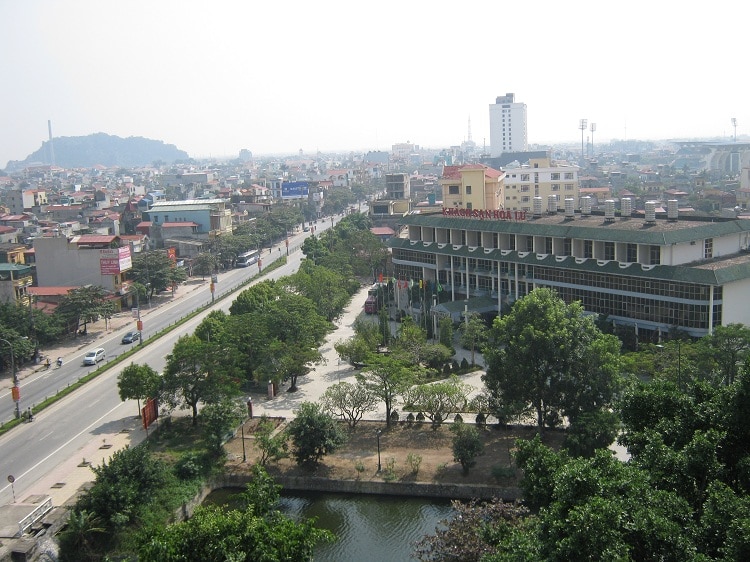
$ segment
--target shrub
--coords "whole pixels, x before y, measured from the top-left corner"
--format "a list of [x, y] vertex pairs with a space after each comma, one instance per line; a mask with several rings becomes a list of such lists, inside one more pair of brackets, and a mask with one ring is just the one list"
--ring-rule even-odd
[[463, 417], [459, 414], [461, 413], [457, 413], [454, 417], [454, 422], [457, 423], [463, 423]]
[[460, 368], [459, 364], [457, 360], [453, 359], [451, 365], [451, 369], [453, 372], [457, 372]]
[[175, 465], [175, 474], [182, 480], [191, 480], [199, 477], [203, 472], [203, 464], [200, 456], [196, 453], [187, 453], [180, 458]]
[[423, 413], [419, 411], [416, 417], [416, 421], [419, 423], [421, 423], [425, 421], [425, 417]]
[[408, 425], [412, 425], [414, 423], [415, 419], [413, 412], [410, 412], [407, 416], [406, 420]]
[[449, 376], [451, 373], [451, 364], [449, 363], [445, 363], [442, 370], [444, 375]]
[[406, 458], [407, 462], [411, 469], [412, 474], [416, 476], [418, 474], [422, 460], [422, 456], [413, 453], [409, 453]]
[[515, 472], [514, 468], [507, 466], [496, 465], [491, 468], [491, 473], [493, 478], [499, 483], [511, 478], [515, 477]]
[[391, 422], [398, 422], [400, 417], [398, 412], [399, 411], [393, 410], [390, 415], [390, 418]]
[[486, 424], [486, 417], [482, 412], [478, 413], [475, 419], [475, 422], [477, 426], [485, 426]]
[[467, 372], [470, 366], [468, 361], [465, 357], [461, 360], [460, 367], [461, 371], [465, 372], [466, 370]]
[[454, 433], [453, 442], [453, 452], [454, 460], [460, 463], [464, 474], [468, 474], [469, 469], [476, 464], [475, 458], [484, 452], [484, 446], [479, 433], [475, 427], [459, 423], [453, 424], [450, 430]]

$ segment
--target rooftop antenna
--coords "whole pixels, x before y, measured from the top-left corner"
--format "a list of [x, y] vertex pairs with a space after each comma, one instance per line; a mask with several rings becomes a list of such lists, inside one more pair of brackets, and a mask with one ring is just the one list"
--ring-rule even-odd
[[596, 130], [596, 123], [591, 122], [590, 126], [591, 138], [591, 156], [593, 159], [595, 155], [594, 146], [594, 133]]
[[734, 117], [732, 117], [731, 120], [732, 125], [734, 129], [734, 141], [736, 144], [737, 140], [737, 119]]
[[585, 159], [584, 146], [584, 134], [587, 128], [588, 123], [586, 119], [580, 119], [579, 124], [579, 128], [581, 131], [581, 163], [582, 165]]
[[471, 122], [471, 118], [469, 115], [468, 122], [468, 142], [472, 142]]
[[55, 166], [55, 157], [52, 131], [51, 120], [48, 120], [48, 126], [49, 146], [50, 164]]

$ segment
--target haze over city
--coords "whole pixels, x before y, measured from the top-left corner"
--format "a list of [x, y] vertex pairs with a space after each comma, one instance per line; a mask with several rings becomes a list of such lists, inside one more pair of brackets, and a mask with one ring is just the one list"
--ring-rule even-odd
[[562, 3], [543, 0], [532, 5], [477, 2], [450, 3], [385, 1], [369, 6], [340, 1], [256, 3], [185, 0], [142, 1], [78, 0], [70, 2], [0, 0], [0, 106], [0, 165], [25, 158], [47, 139], [47, 121], [51, 119], [54, 137], [105, 133], [122, 137], [141, 136], [174, 144], [196, 158], [234, 156], [244, 147], [256, 154], [348, 150], [389, 150], [392, 144], [409, 141], [425, 147], [450, 146], [468, 139], [469, 118], [473, 141], [480, 147], [489, 143], [488, 105], [509, 91], [528, 107], [528, 143], [580, 143], [579, 118], [597, 124], [596, 139], [732, 138], [734, 117], [739, 137], [749, 129], [750, 115], [741, 72], [742, 33], [736, 24], [750, 15], [748, 5], [722, 0], [708, 4], [636, 1], [617, 5], [585, 1]]

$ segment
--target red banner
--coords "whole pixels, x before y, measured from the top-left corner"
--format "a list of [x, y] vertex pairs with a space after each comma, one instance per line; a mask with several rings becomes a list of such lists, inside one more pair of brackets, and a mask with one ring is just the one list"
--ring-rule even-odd
[[146, 429], [157, 419], [158, 415], [158, 408], [156, 399], [150, 398], [146, 402], [144, 406], [141, 411], [142, 415], [142, 421], [144, 429]]

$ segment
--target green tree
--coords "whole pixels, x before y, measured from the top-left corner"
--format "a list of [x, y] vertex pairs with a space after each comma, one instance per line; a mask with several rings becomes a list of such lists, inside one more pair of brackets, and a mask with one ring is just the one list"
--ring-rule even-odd
[[532, 545], [515, 545], [511, 542], [516, 535], [532, 535], [529, 524], [528, 509], [516, 503], [510, 503], [494, 498], [486, 503], [475, 500], [468, 502], [452, 501], [451, 506], [455, 516], [441, 522], [434, 535], [425, 536], [416, 543], [413, 556], [422, 562], [464, 562], [484, 560], [498, 551], [509, 554], [508, 562], [535, 562], [541, 559], [534, 553]]
[[463, 347], [471, 351], [471, 366], [475, 365], [475, 353], [476, 349], [481, 348], [487, 341], [488, 328], [480, 315], [476, 313], [470, 313], [465, 321], [461, 324], [460, 331], [460, 342]]
[[158, 530], [145, 532], [142, 536], [138, 550], [138, 560], [142, 562], [181, 562], [187, 560], [199, 560], [203, 562], [254, 561], [302, 562], [313, 560], [313, 549], [319, 542], [333, 540], [330, 532], [316, 528], [311, 520], [296, 523], [275, 510], [263, 516], [256, 516], [253, 510], [238, 511], [212, 507], [198, 507], [190, 519]]
[[703, 338], [702, 343], [706, 344], [708, 354], [718, 367], [718, 380], [723, 384], [732, 384], [737, 377], [739, 370], [750, 350], [750, 329], [740, 324], [730, 324], [715, 327], [712, 334]]
[[137, 399], [138, 418], [141, 415], [140, 400], [144, 400], [157, 397], [161, 386], [161, 377], [156, 371], [146, 364], [141, 365], [132, 363], [125, 367], [118, 376], [118, 391], [121, 400]]
[[259, 421], [255, 431], [255, 445], [259, 450], [261, 454], [259, 461], [260, 466], [265, 466], [269, 460], [277, 461], [286, 457], [288, 448], [287, 444], [288, 436], [282, 431], [274, 434], [277, 425], [264, 414]]
[[194, 257], [192, 263], [192, 275], [201, 275], [204, 280], [206, 275], [211, 275], [216, 269], [218, 265], [218, 257], [208, 252], [203, 252]]
[[468, 404], [468, 396], [472, 389], [471, 385], [462, 382], [454, 375], [450, 379], [427, 384], [415, 385], [404, 392], [404, 410], [421, 412], [430, 420], [435, 429], [452, 414], [465, 412]]
[[219, 402], [225, 397], [235, 395], [237, 391], [236, 383], [222, 368], [226, 352], [214, 342], [204, 342], [193, 335], [187, 335], [179, 338], [167, 360], [163, 376], [160, 397], [164, 403], [173, 408], [192, 409], [193, 426], [198, 424], [198, 404], [202, 402], [209, 404]]
[[373, 355], [368, 356], [366, 364], [361, 373], [357, 374], [357, 380], [365, 385], [378, 399], [384, 403], [386, 412], [386, 424], [390, 428], [391, 420], [391, 415], [399, 396], [403, 394], [409, 387], [418, 381], [419, 370], [402, 359], [392, 355]]
[[68, 294], [62, 297], [58, 306], [55, 311], [64, 321], [72, 332], [77, 333], [82, 324], [85, 333], [88, 323], [95, 322], [101, 318], [110, 318], [114, 312], [114, 306], [107, 291], [99, 286], [87, 285], [82, 287], [71, 289]]
[[304, 465], [312, 468], [316, 467], [322, 457], [333, 452], [346, 442], [346, 436], [332, 416], [324, 412], [319, 404], [308, 402], [303, 402], [297, 411], [295, 417], [289, 424], [287, 430], [293, 445], [293, 456], [298, 465]]
[[293, 275], [285, 279], [286, 283], [296, 292], [310, 299], [316, 306], [318, 314], [330, 322], [336, 320], [340, 315], [359, 285], [353, 278], [349, 279], [327, 268], [316, 266], [305, 260], [298, 271]]
[[209, 450], [217, 456], [221, 455], [223, 442], [226, 435], [242, 421], [246, 415], [246, 406], [235, 399], [225, 397], [219, 401], [207, 404], [201, 409], [199, 416]]
[[[453, 350], [453, 339], [454, 335], [453, 324], [451, 317], [441, 317], [438, 323], [439, 342], [449, 349]], [[454, 350], [452, 354], [456, 354]]]
[[166, 250], [154, 250], [135, 254], [132, 259], [132, 267], [130, 271], [130, 278], [149, 288], [149, 298], [153, 297], [155, 292], [165, 290], [186, 280], [187, 276], [185, 269], [181, 267], [177, 267], [168, 254]]
[[476, 464], [476, 457], [484, 453], [484, 446], [479, 432], [476, 427], [461, 422], [453, 423], [450, 429], [454, 435], [452, 441], [453, 459], [461, 464], [464, 475], [469, 473], [470, 468]]
[[139, 508], [150, 501], [153, 495], [166, 484], [169, 477], [169, 471], [163, 462], [151, 456], [146, 447], [138, 446], [133, 448], [128, 447], [114, 453], [109, 461], [93, 468], [95, 479], [93, 486], [83, 494], [76, 505], [76, 509], [86, 511], [100, 518], [104, 526], [109, 530], [117, 529], [133, 521]]
[[366, 412], [374, 410], [379, 400], [363, 383], [358, 381], [355, 385], [347, 382], [342, 382], [329, 386], [319, 400], [323, 410], [331, 415], [339, 417], [347, 422], [349, 428], [354, 429]]
[[64, 562], [75, 562], [100, 560], [100, 555], [97, 550], [97, 544], [106, 530], [98, 516], [85, 510], [72, 509], [69, 513], [67, 524], [61, 533], [57, 535], [58, 543], [60, 547], [60, 554], [59, 561]]
[[578, 303], [567, 305], [552, 290], [544, 288], [535, 290], [515, 304], [510, 313], [495, 319], [492, 331], [494, 345], [486, 349], [487, 372], [483, 378], [502, 417], [509, 413], [522, 414], [530, 410], [535, 413], [539, 429], [559, 423], [563, 415], [573, 420], [582, 413], [609, 408], [619, 385], [618, 373], [619, 341], [615, 336], [602, 334], [595, 326], [591, 318], [585, 316], [582, 306]]

